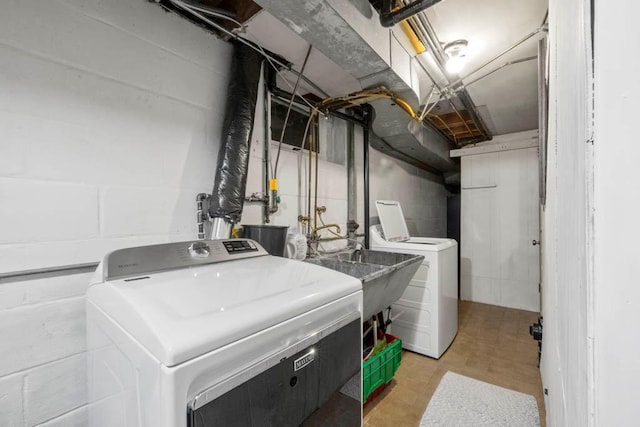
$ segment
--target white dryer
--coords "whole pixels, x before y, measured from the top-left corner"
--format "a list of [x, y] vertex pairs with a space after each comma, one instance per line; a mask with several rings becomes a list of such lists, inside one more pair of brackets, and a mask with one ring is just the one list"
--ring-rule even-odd
[[390, 329], [392, 333], [402, 339], [404, 348], [434, 358], [439, 358], [451, 344], [458, 331], [458, 263], [457, 242], [453, 239], [416, 237], [410, 237], [403, 213], [399, 202], [378, 200], [376, 205], [381, 224], [370, 227], [371, 248], [389, 252], [397, 252], [421, 255], [425, 258], [403, 295], [392, 307], [391, 317], [401, 314], [392, 324]]
[[108, 255], [98, 268], [87, 293], [89, 404], [90, 426], [109, 426], [198, 427], [214, 425], [233, 426], [294, 426], [331, 416], [331, 408], [341, 408], [352, 426], [361, 424], [361, 402], [337, 392], [343, 385], [361, 372], [361, 328], [362, 294], [360, 281], [352, 277], [308, 263], [268, 255], [260, 245], [249, 239], [232, 239], [167, 244], [119, 250]]

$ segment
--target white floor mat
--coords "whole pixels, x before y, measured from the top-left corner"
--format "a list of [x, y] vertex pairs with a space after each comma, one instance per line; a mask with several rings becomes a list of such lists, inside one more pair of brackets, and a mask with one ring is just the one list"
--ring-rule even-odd
[[540, 426], [539, 414], [536, 399], [532, 396], [493, 385], [451, 372], [447, 372], [440, 382], [420, 422], [420, 427], [445, 426], [507, 426], [511, 427]]
[[360, 402], [361, 400], [361, 374], [357, 374], [349, 380], [341, 389], [340, 392], [345, 395], [350, 397]]

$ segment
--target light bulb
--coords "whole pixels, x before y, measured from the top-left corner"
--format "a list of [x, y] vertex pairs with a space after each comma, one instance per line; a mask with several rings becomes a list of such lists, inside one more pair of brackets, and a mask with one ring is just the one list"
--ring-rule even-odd
[[460, 72], [463, 68], [464, 66], [464, 58], [459, 56], [452, 56], [447, 60], [446, 65], [446, 71], [452, 74], [456, 74]]
[[463, 68], [465, 64], [466, 56], [466, 50], [468, 43], [466, 40], [456, 40], [456, 41], [449, 43], [444, 47], [444, 51], [449, 59], [446, 62], [445, 67], [448, 73], [452, 74], [456, 74], [460, 72]]

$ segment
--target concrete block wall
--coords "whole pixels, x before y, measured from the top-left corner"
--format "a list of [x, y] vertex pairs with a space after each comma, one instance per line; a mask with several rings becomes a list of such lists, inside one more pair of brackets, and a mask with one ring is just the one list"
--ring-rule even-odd
[[[308, 152], [294, 151], [286, 147], [281, 151], [278, 169], [279, 195], [281, 199], [278, 211], [270, 217], [270, 224], [288, 226], [290, 230], [299, 230], [298, 214], [306, 215], [307, 207], [308, 165]], [[328, 210], [321, 216], [327, 224], [334, 223], [340, 225], [342, 234], [346, 234], [347, 212], [347, 173], [346, 166], [326, 161], [321, 154], [318, 166], [318, 206], [325, 206]], [[247, 194], [262, 190], [262, 182], [260, 178], [262, 171], [263, 157], [262, 153], [252, 153], [247, 188]], [[260, 205], [245, 205], [241, 224], [261, 224], [263, 212]], [[346, 242], [323, 243], [321, 249], [330, 250], [345, 246]], [[311, 209], [313, 210], [314, 200], [315, 162], [312, 171], [312, 192]], [[272, 157], [276, 155], [278, 144], [271, 141]], [[321, 232], [322, 237], [332, 237], [327, 230]]]
[[[439, 178], [425, 171], [394, 158], [388, 156], [374, 149], [370, 149], [369, 155], [370, 185], [370, 213], [372, 225], [379, 223], [375, 204], [375, 200], [394, 200], [400, 202], [410, 235], [416, 237], [447, 237], [447, 196], [450, 194]], [[362, 150], [361, 137], [361, 130], [356, 130], [356, 154], [359, 158]], [[358, 194], [363, 194], [362, 170], [361, 163], [358, 167]], [[363, 217], [360, 209], [359, 213], [362, 222]]]
[[[150, 2], [139, 0], [55, 0], [44, 2], [33, 0], [8, 0], [0, 17], [0, 156], [0, 273], [100, 261], [106, 252], [121, 247], [193, 239], [195, 235], [195, 194], [211, 191], [228, 80], [231, 46]], [[86, 426], [85, 294], [91, 272], [54, 276], [0, 280], [0, 426]]]
[[[307, 207], [308, 169], [308, 151], [293, 150], [290, 146], [282, 145], [280, 152], [277, 175], [281, 202], [278, 211], [270, 217], [270, 224], [275, 225], [288, 226], [290, 230], [299, 230], [298, 218], [299, 214], [306, 215]], [[326, 213], [321, 216], [326, 224], [339, 224], [342, 235], [346, 234], [348, 189], [346, 160], [344, 164], [329, 161], [325, 144], [334, 144], [335, 150], [343, 150], [346, 159], [346, 141], [337, 142], [331, 136], [331, 132], [322, 132], [325, 123], [321, 124], [320, 149], [318, 165], [318, 194], [317, 205], [327, 207]], [[263, 93], [259, 93], [257, 103], [246, 193], [264, 192], [264, 108]], [[263, 210], [261, 204], [245, 204], [240, 224], [262, 224]], [[346, 241], [323, 242], [319, 249], [329, 251], [346, 246]], [[312, 196], [311, 205], [312, 213], [315, 200], [315, 158], [313, 158], [311, 192]], [[271, 163], [275, 164], [279, 143], [270, 139]], [[324, 230], [319, 233], [323, 237], [332, 237], [329, 231]], [[355, 143], [362, 146], [362, 137]]]
[[[375, 200], [396, 200], [401, 203], [409, 231], [412, 236], [446, 237], [447, 199], [449, 193], [436, 176], [370, 148], [370, 213], [373, 224], [378, 223]], [[307, 165], [308, 161], [307, 152], [302, 153], [285, 148], [281, 152], [279, 171], [279, 192], [282, 201], [279, 211], [271, 217], [272, 224], [289, 226], [291, 230], [298, 226], [297, 216], [306, 212]], [[341, 228], [342, 234], [346, 234], [346, 225], [348, 217], [348, 187], [346, 166], [328, 161], [321, 153], [318, 168], [318, 206], [327, 206], [327, 212], [323, 216], [325, 223], [337, 223]], [[358, 233], [364, 233], [363, 133], [360, 127], [356, 126], [354, 142], [355, 146], [358, 203], [357, 210]], [[254, 135], [254, 140], [247, 187], [247, 194], [260, 190], [263, 158], [261, 141]], [[245, 224], [260, 224], [262, 211], [260, 206], [245, 205], [242, 221]], [[331, 250], [346, 246], [345, 241], [323, 243], [322, 249]], [[272, 158], [276, 155], [277, 143], [271, 142]], [[332, 237], [327, 230], [321, 232], [322, 237]], [[255, 129], [259, 128], [258, 118]], [[259, 99], [258, 105], [263, 105]]]
[[211, 191], [226, 92], [231, 46], [149, 2], [118, 0], [114, 1], [56, 0], [44, 3], [28, 0], [10, 1], [0, 19], [0, 55], [3, 65], [0, 75], [0, 127], [2, 134], [0, 149], [0, 272], [97, 261], [108, 251], [118, 247], [192, 238], [195, 232], [193, 202], [196, 192]]
[[36, 278], [28, 280], [0, 283], [0, 406], [0, 424], [4, 426], [53, 426], [86, 425], [84, 407], [87, 400], [87, 384], [85, 351], [86, 343], [84, 296], [91, 273], [79, 273], [50, 278]]
[[[211, 191], [226, 97], [231, 46], [152, 3], [142, 0], [8, 0], [0, 17], [0, 241], [0, 273], [96, 262], [113, 249], [195, 238], [195, 194]], [[86, 404], [85, 325], [84, 296], [91, 273], [85, 271], [52, 276], [40, 275], [0, 280], [0, 426], [82, 426], [87, 424]], [[446, 217], [446, 191], [411, 168], [372, 150], [372, 198], [394, 198], [402, 187], [401, 200], [406, 212], [411, 204], [429, 199], [434, 205], [411, 215], [416, 235], [444, 234]], [[275, 224], [295, 226], [306, 191], [306, 166], [298, 170], [298, 153], [283, 151], [280, 161], [281, 210], [272, 218]], [[325, 221], [345, 226], [347, 214], [346, 170], [343, 165], [320, 161], [319, 204], [327, 206]], [[263, 131], [254, 132], [247, 193], [263, 191]], [[246, 206], [243, 223], [262, 223], [261, 206]], [[255, 129], [263, 129], [263, 113], [258, 111]], [[362, 134], [357, 131], [356, 146], [362, 147]]]

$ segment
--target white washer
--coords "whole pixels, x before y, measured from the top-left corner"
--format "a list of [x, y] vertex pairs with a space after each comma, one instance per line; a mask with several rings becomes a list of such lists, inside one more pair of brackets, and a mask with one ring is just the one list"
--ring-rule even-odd
[[399, 202], [378, 200], [376, 205], [381, 224], [372, 226], [370, 230], [371, 248], [384, 251], [423, 255], [425, 259], [402, 296], [392, 307], [391, 317], [403, 312], [391, 325], [392, 333], [402, 339], [404, 348], [438, 359], [451, 344], [458, 331], [458, 262], [457, 243], [454, 239], [410, 237], [401, 207]]
[[120, 250], [109, 254], [98, 268], [87, 293], [87, 311], [89, 358], [89, 421], [91, 426], [111, 426], [196, 427], [214, 425], [299, 425], [303, 420], [322, 415], [328, 399], [351, 399], [345, 403], [356, 426], [361, 422], [361, 402], [335, 391], [361, 372], [361, 328], [362, 294], [360, 280], [311, 264], [269, 255], [255, 242], [245, 238], [168, 244]]

